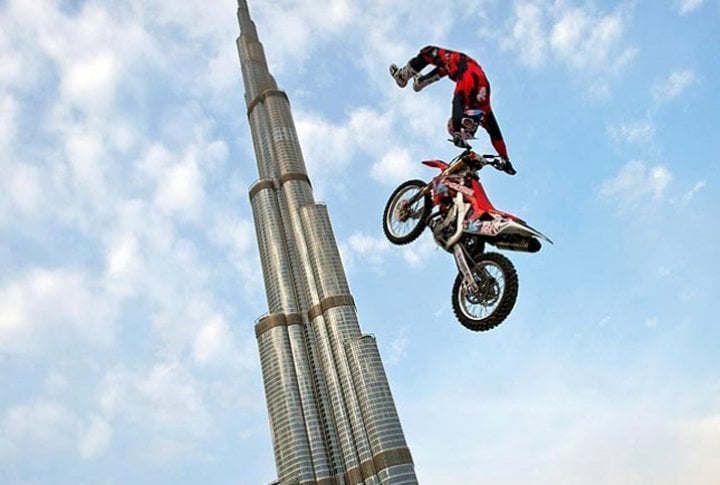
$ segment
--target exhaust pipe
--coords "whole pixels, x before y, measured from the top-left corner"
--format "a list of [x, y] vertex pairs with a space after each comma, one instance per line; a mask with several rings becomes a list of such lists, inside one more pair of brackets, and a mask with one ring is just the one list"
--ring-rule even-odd
[[500, 239], [494, 241], [489, 241], [499, 249], [518, 251], [532, 253], [538, 252], [542, 246], [541, 242], [537, 239], [533, 237], [526, 238]]

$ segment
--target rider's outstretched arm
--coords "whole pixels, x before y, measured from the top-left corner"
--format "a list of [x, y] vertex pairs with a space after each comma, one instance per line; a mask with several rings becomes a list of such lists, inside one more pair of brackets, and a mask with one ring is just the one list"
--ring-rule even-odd
[[505, 160], [509, 160], [509, 158], [504, 140], [495, 116], [491, 109], [484, 118], [483, 124], [490, 137], [492, 145], [500, 156]]
[[465, 108], [465, 96], [463, 92], [456, 92], [453, 97], [452, 104], [452, 123], [454, 132], [460, 132], [462, 119], [464, 114]]

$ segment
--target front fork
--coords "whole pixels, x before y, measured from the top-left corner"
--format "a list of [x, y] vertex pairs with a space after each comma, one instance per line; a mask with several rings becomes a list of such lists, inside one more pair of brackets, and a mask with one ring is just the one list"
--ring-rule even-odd
[[446, 249], [452, 249], [456, 265], [459, 271], [463, 276], [463, 281], [467, 292], [476, 293], [479, 289], [471, 270], [469, 262], [473, 262], [468, 256], [462, 244], [457, 244], [462, 236], [464, 220], [467, 213], [470, 208], [469, 204], [465, 204], [461, 193], [459, 191], [455, 197], [455, 201], [454, 208], [456, 212], [456, 228], [455, 232], [448, 240], [445, 244]]
[[469, 262], [470, 260], [461, 244], [455, 244], [453, 247], [453, 254], [458, 270], [463, 276], [463, 284], [467, 293], [473, 294], [478, 292], [479, 288], [471, 270]]

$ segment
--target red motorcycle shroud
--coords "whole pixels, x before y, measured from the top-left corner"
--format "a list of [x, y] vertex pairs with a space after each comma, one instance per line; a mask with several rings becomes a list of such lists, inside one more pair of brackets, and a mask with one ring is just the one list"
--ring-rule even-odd
[[[470, 178], [474, 195], [470, 198], [467, 194], [463, 193], [464, 197], [471, 205], [473, 210], [468, 222], [472, 221], [480, 217], [485, 213], [495, 214], [522, 223], [526, 223], [517, 216], [499, 210], [494, 207], [490, 201], [483, 187], [476, 178]], [[431, 160], [421, 161], [424, 165], [436, 168], [443, 171], [449, 166], [445, 161], [435, 159]], [[433, 200], [434, 205], [438, 203], [438, 200]]]

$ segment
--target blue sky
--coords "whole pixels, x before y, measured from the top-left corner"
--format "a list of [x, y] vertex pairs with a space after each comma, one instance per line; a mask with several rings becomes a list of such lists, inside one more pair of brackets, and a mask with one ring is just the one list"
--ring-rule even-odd
[[[376, 334], [420, 481], [428, 484], [485, 483], [716, 483], [720, 475], [720, 330], [712, 302], [718, 297], [718, 163], [717, 110], [720, 105], [720, 4], [717, 0], [621, 1], [374, 1], [333, 0], [249, 2], [274, 76], [289, 95], [316, 199], [327, 202], [364, 331]], [[234, 38], [238, 35], [235, 2], [0, 0], [0, 482], [9, 484], [168, 483], [262, 484], [276, 478], [252, 325], [266, 310], [247, 190], [257, 177]], [[391, 247], [383, 238], [379, 219], [388, 194], [400, 180], [433, 175], [418, 160], [451, 157], [457, 152], [444, 138], [453, 84], [440, 81], [419, 94], [397, 88], [387, 74], [387, 64], [404, 62], [426, 43], [467, 51], [484, 66], [493, 87], [493, 104], [518, 174], [484, 173], [485, 187], [497, 207], [521, 216], [557, 242], [534, 255], [509, 253], [521, 277], [516, 309], [502, 326], [485, 334], [470, 333], [455, 321], [449, 304], [454, 262], [426, 236], [406, 248]], [[481, 137], [478, 151], [491, 150]]]

